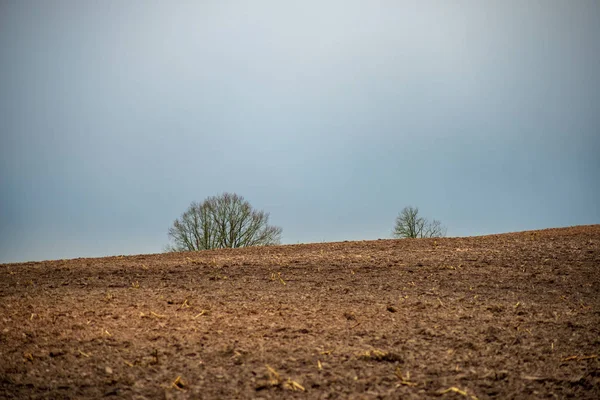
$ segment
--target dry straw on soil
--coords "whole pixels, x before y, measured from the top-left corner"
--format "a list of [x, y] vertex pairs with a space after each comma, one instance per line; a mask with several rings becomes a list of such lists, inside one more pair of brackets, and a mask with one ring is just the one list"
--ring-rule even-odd
[[88, 259], [0, 265], [0, 398], [80, 398], [112, 396], [128, 398], [457, 398], [468, 399], [530, 397], [600, 398], [600, 225], [468, 238], [368, 241]]

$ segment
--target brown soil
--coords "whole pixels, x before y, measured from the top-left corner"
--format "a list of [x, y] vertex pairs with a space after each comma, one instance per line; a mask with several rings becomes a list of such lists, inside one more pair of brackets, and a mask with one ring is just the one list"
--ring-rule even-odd
[[113, 396], [128, 398], [450, 398], [454, 399], [536, 397], [600, 398], [600, 225], [466, 238], [365, 241], [91, 259], [83, 259], [0, 265], [0, 398], [97, 398]]

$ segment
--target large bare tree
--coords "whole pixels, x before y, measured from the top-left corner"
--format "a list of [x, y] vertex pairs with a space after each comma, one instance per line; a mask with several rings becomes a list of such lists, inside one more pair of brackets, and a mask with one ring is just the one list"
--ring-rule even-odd
[[437, 220], [430, 221], [427, 219], [418, 215], [419, 211], [417, 207], [408, 206], [401, 211], [397, 217], [393, 233], [393, 236], [397, 238], [421, 238], [442, 237], [446, 235], [446, 228], [442, 226], [441, 222]]
[[252, 246], [261, 246], [279, 244], [281, 240], [282, 228], [268, 225], [269, 214], [262, 211], [254, 210], [248, 201], [236, 194], [225, 193], [221, 195], [209, 197], [201, 203], [193, 202], [180, 218], [176, 219], [167, 234], [173, 243], [167, 246], [167, 251], [195, 251], [220, 248], [232, 248]]

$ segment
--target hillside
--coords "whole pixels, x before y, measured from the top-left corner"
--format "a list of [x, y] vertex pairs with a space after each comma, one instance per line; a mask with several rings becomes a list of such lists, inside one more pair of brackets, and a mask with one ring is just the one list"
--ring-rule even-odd
[[115, 396], [129, 398], [409, 398], [510, 398], [518, 396], [600, 398], [600, 225], [462, 238], [389, 240], [294, 245], [214, 251], [51, 261], [0, 265], [0, 398], [73, 398]]

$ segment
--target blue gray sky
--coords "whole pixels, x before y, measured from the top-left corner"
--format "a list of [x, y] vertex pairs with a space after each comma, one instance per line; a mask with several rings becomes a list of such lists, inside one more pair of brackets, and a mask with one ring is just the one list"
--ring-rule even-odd
[[440, 219], [453, 237], [600, 222], [600, 2], [591, 0], [327, 1], [119, 1], [0, 1], [0, 262], [160, 252], [168, 242], [167, 229], [191, 202], [227, 191], [243, 195], [253, 206], [271, 213], [270, 223], [283, 227], [283, 243], [373, 239], [390, 237], [396, 215], [406, 205], [418, 206], [425, 217]]

